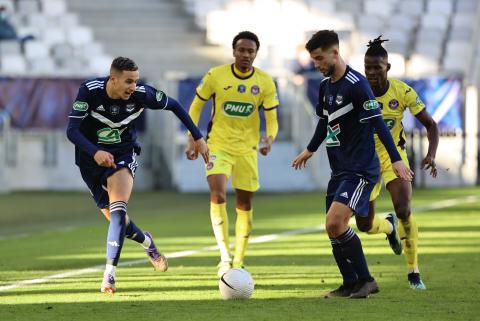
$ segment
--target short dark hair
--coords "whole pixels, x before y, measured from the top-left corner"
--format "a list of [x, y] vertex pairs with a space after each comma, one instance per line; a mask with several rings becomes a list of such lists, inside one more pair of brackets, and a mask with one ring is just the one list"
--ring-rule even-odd
[[382, 39], [381, 40], [382, 36], [381, 34], [380, 36], [374, 39], [369, 41], [367, 45], [368, 48], [365, 54], [367, 56], [372, 56], [377, 57], [388, 58], [388, 53], [384, 47], [382, 45], [383, 42], [390, 41], [387, 39]]
[[257, 35], [252, 32], [248, 31], [242, 31], [235, 36], [232, 42], [232, 48], [235, 49], [235, 46], [238, 40], [243, 39], [247, 39], [255, 42], [257, 47], [257, 51], [259, 50], [260, 44], [259, 40], [257, 36]]
[[138, 70], [138, 66], [136, 64], [132, 59], [124, 57], [117, 57], [112, 61], [111, 68], [112, 69], [119, 71], [136, 71]]
[[333, 46], [335, 45], [339, 45], [339, 40], [338, 35], [335, 31], [331, 30], [320, 30], [314, 34], [306, 44], [305, 47], [309, 52], [311, 52], [318, 48], [320, 48], [323, 50], [328, 49]]

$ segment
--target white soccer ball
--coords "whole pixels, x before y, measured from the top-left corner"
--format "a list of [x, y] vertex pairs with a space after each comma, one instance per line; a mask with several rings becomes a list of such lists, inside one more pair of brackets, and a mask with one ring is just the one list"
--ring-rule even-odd
[[225, 273], [219, 280], [219, 287], [222, 298], [226, 300], [231, 299], [246, 299], [250, 298], [253, 292], [254, 288], [254, 283], [253, 279], [250, 274], [246, 270], [239, 268], [232, 268]]

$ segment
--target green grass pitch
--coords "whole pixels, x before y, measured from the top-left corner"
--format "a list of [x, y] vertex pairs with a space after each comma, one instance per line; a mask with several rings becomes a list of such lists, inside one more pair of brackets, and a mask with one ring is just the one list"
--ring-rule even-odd
[[[286, 232], [317, 226], [324, 223], [324, 193], [258, 194], [255, 199], [253, 236], [280, 234], [279, 238], [249, 245], [246, 264], [255, 281], [255, 290], [252, 299], [244, 301], [224, 301], [220, 297], [216, 275], [217, 251], [204, 251], [169, 259], [170, 267], [167, 273], [156, 273], [146, 261], [135, 262], [146, 258], [142, 247], [126, 239], [120, 262], [133, 263], [119, 267], [117, 274], [117, 294], [111, 296], [99, 292], [104, 261], [107, 224], [87, 193], [14, 193], [0, 196], [0, 320], [227, 320], [409, 320], [480, 320], [480, 188], [414, 190], [413, 205], [420, 231], [420, 270], [428, 290], [422, 292], [409, 289], [406, 279], [405, 258], [392, 253], [384, 236], [360, 234], [370, 269], [380, 286], [380, 292], [365, 300], [323, 299], [323, 293], [338, 286], [341, 280], [333, 258], [326, 233], [319, 230], [290, 235]], [[128, 212], [139, 227], [152, 232], [160, 250], [168, 254], [189, 250], [198, 250], [215, 244], [208, 215], [209, 197], [205, 194], [180, 194], [160, 192], [133, 193]], [[49, 276], [72, 271], [78, 274], [8, 289], [4, 287], [26, 280], [38, 280]], [[377, 205], [378, 213], [390, 210], [389, 195], [384, 191]], [[229, 195], [230, 232], [234, 230], [234, 198]], [[82, 269], [93, 267], [97, 270], [77, 272]], [[466, 200], [471, 195], [476, 198]]]

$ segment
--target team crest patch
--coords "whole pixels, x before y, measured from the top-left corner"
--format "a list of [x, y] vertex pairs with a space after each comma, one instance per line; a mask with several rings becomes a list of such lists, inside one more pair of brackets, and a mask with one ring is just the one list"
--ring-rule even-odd
[[109, 111], [111, 115], [118, 115], [120, 111], [120, 107], [116, 105], [112, 105], [111, 107], [110, 105], [110, 109]]
[[378, 102], [375, 100], [368, 100], [363, 103], [363, 108], [366, 110], [373, 110], [378, 108]]
[[80, 101], [75, 101], [73, 105], [73, 109], [79, 111], [86, 111], [88, 108], [88, 103]]
[[214, 166], [214, 163], [213, 162], [209, 162], [207, 165], [207, 170], [211, 170]]
[[245, 93], [246, 90], [246, 86], [242, 84], [240, 84], [239, 86], [238, 84], [237, 91], [240, 93]]
[[334, 97], [331, 95], [330, 94], [327, 98], [327, 101], [328, 105], [332, 105], [333, 103]]
[[156, 99], [159, 103], [161, 101], [164, 95], [165, 94], [161, 91], [157, 91], [156, 94]]
[[129, 113], [133, 112], [135, 109], [135, 104], [127, 104], [126, 107], [126, 111]]
[[422, 102], [419, 96], [417, 96], [416, 99], [416, 104], [418, 105], [422, 104]]
[[337, 95], [335, 99], [335, 101], [337, 105], [341, 105], [343, 102], [343, 96], [341, 95]]
[[398, 108], [399, 107], [399, 103], [398, 100], [394, 99], [393, 99], [389, 101], [389, 108], [393, 109], [394, 110]]
[[254, 95], [258, 95], [260, 91], [260, 88], [256, 85], [255, 85], [251, 87], [251, 93]]

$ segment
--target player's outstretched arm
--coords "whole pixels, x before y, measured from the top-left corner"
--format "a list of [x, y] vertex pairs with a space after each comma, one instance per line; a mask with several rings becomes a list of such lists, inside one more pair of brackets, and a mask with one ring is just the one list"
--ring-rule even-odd
[[421, 163], [421, 168], [426, 170], [430, 169], [430, 174], [433, 178], [437, 176], [437, 172], [435, 160], [436, 153], [439, 141], [439, 136], [437, 124], [426, 110], [424, 109], [415, 116], [422, 124], [426, 128], [427, 132], [427, 136], [429, 144], [427, 154]]
[[369, 120], [373, 125], [378, 136], [382, 143], [385, 147], [389, 155], [394, 171], [398, 177], [408, 181], [411, 181], [413, 177], [413, 172], [406, 166], [397, 150], [394, 142], [390, 132], [388, 128], [384, 122], [382, 117], [380, 115], [370, 118]]
[[305, 150], [304, 150], [293, 160], [292, 165], [296, 170], [301, 169], [306, 167], [308, 159], [312, 157], [314, 153], [325, 139], [327, 135], [327, 120], [324, 118], [320, 118], [318, 123], [314, 134], [310, 142]]
[[295, 170], [298, 170], [306, 167], [307, 165], [307, 161], [313, 156], [314, 152], [312, 152], [307, 149], [305, 149], [298, 155], [296, 157], [293, 161], [292, 164], [292, 168], [293, 166]]

